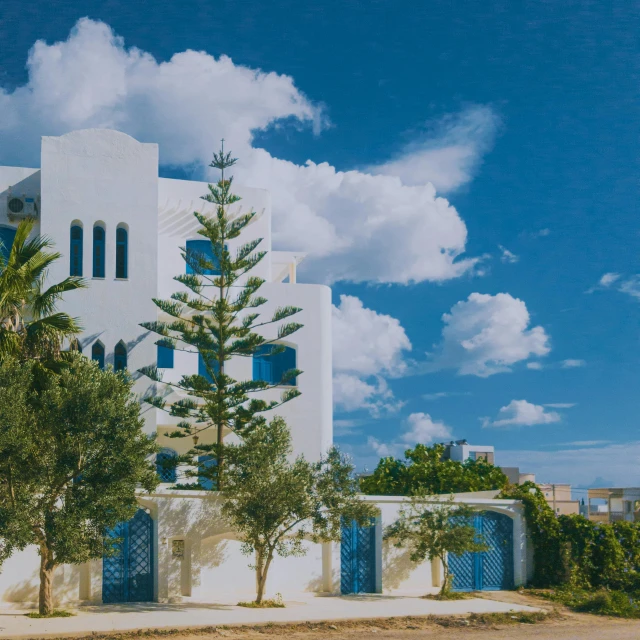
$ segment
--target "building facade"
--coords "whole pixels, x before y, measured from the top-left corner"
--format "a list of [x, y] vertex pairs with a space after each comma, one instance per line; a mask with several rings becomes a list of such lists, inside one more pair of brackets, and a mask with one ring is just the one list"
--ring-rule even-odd
[[[172, 279], [187, 270], [180, 249], [202, 239], [193, 212], [212, 213], [214, 207], [199, 198], [208, 191], [206, 183], [158, 178], [158, 147], [111, 130], [86, 130], [42, 139], [41, 169], [0, 167], [0, 239], [9, 247], [20, 220], [28, 214], [36, 220], [35, 233], [48, 236], [62, 255], [48, 274], [52, 282], [74, 274], [88, 279], [89, 288], [69, 294], [59, 307], [84, 324], [78, 347], [101, 365], [130, 370], [136, 380], [134, 391], [142, 397], [153, 389], [153, 382], [135, 372], [146, 365], [157, 365], [167, 381], [177, 382], [183, 375], [201, 372], [198, 353], [168, 352], [155, 344], [158, 337], [141, 328], [139, 323], [163, 319], [152, 299], [166, 299], [181, 286]], [[167, 476], [153, 495], [140, 494], [138, 514], [113, 532], [124, 541], [120, 555], [79, 565], [58, 567], [53, 590], [58, 603], [203, 600], [229, 603], [255, 594], [255, 578], [235, 533], [226, 529], [220, 516], [221, 497], [217, 492], [172, 490], [175, 478]], [[243, 199], [229, 210], [233, 214], [253, 209], [257, 214], [238, 242], [262, 238], [260, 249], [267, 253], [251, 274], [266, 279], [260, 292], [269, 302], [258, 310], [269, 318], [277, 307], [292, 305], [303, 309], [295, 318], [304, 327], [284, 341], [288, 367], [304, 371], [295, 381], [301, 395], [276, 410], [291, 427], [294, 453], [316, 461], [332, 444], [331, 292], [328, 287], [297, 282], [296, 269], [304, 255], [272, 249], [270, 195], [267, 191], [242, 187], [233, 190]], [[340, 544], [307, 544], [308, 554], [301, 558], [277, 558], [270, 573], [267, 592], [287, 596], [302, 592], [348, 593], [362, 592], [423, 593], [441, 581], [441, 568], [437, 563], [414, 565], [406, 554], [382, 542], [382, 530], [397, 517], [403, 498], [370, 497], [380, 512], [373, 526], [360, 531], [345, 523]], [[514, 501], [474, 495], [457, 498], [477, 508], [476, 527], [491, 530], [495, 545], [481, 557], [460, 559], [466, 566], [483, 567], [494, 577], [490, 585], [470, 571], [459, 589], [508, 588], [525, 583], [531, 565], [521, 505]], [[6, 560], [0, 574], [0, 603], [30, 605], [37, 600], [39, 559], [35, 548], [28, 548]], [[142, 405], [146, 433], [156, 435], [163, 456], [188, 452], [192, 439], [169, 438], [177, 422], [161, 410]], [[229, 375], [240, 380], [272, 375], [257, 358], [238, 358], [228, 362]], [[200, 433], [201, 443], [215, 442], [216, 433]], [[492, 463], [493, 448], [475, 448]], [[262, 392], [266, 398], [278, 398], [282, 388]], [[265, 338], [276, 339], [277, 326], [266, 329]]]

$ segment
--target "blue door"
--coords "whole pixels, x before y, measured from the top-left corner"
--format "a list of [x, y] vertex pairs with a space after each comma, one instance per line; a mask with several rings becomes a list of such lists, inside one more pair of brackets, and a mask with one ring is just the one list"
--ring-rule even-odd
[[103, 557], [103, 572], [102, 595], [103, 603], [136, 602], [153, 601], [154, 591], [153, 550], [153, 522], [150, 515], [140, 508], [133, 518], [126, 522], [121, 522], [108, 533], [109, 537], [113, 539], [119, 539], [116, 546], [116, 554]]
[[453, 586], [454, 591], [495, 590], [511, 589], [514, 587], [513, 564], [513, 519], [503, 514], [487, 511], [474, 515], [473, 524], [477, 532], [482, 535], [489, 548], [486, 552], [461, 554], [461, 556], [449, 555], [449, 568], [454, 577]]
[[357, 522], [343, 522], [341, 536], [341, 594], [368, 593], [374, 593], [378, 591], [377, 586], [376, 574], [378, 546], [376, 542], [376, 532], [378, 528], [375, 517], [369, 526], [358, 526]]

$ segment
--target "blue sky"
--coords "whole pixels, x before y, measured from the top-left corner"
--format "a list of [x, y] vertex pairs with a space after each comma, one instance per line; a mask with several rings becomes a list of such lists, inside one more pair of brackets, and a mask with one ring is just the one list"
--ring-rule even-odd
[[370, 468], [382, 452], [400, 453], [408, 445], [453, 437], [496, 446], [498, 461], [536, 472], [540, 480], [588, 485], [601, 481], [629, 485], [640, 484], [639, 393], [638, 169], [640, 54], [637, 37], [640, 15], [625, 2], [497, 2], [431, 1], [317, 2], [309, 6], [281, 1], [137, 3], [111, 2], [20, 3], [7, 0], [0, 15], [0, 164], [37, 165], [38, 136], [89, 126], [111, 126], [162, 145], [163, 175], [201, 178], [211, 150], [223, 135], [241, 157], [238, 180], [273, 189], [276, 241], [284, 248], [304, 246], [310, 256], [299, 278], [332, 283], [335, 306], [337, 442]]

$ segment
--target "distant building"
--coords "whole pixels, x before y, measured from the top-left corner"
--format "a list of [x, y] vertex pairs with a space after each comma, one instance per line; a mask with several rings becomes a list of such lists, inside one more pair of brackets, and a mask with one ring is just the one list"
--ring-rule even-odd
[[557, 515], [571, 515], [580, 513], [580, 502], [577, 500], [572, 500], [570, 484], [538, 484], [539, 487], [547, 501]]
[[591, 521], [609, 523], [619, 521], [640, 521], [640, 488], [596, 488], [588, 490], [588, 501], [586, 514]]
[[494, 465], [494, 446], [472, 445], [465, 440], [459, 440], [446, 443], [442, 443], [445, 447], [445, 451], [443, 455], [443, 459], [449, 459], [460, 462], [464, 462], [468, 459], [476, 460], [483, 459]]

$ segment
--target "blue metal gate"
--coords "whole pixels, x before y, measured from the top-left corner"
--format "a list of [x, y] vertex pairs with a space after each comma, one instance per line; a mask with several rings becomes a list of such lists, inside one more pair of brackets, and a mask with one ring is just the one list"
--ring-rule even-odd
[[482, 535], [489, 548], [486, 552], [461, 554], [461, 556], [449, 555], [449, 568], [454, 577], [453, 584], [453, 589], [457, 591], [492, 590], [510, 589], [514, 587], [513, 524], [513, 520], [506, 515], [494, 512], [487, 511], [474, 515], [473, 524], [477, 532]]
[[103, 603], [136, 602], [153, 601], [154, 591], [153, 550], [153, 522], [151, 516], [140, 508], [131, 520], [119, 523], [107, 535], [112, 539], [119, 539], [116, 545], [116, 554], [103, 557], [103, 568], [102, 597]]
[[364, 593], [373, 593], [377, 592], [376, 585], [377, 548], [376, 541], [376, 519], [372, 518], [370, 526], [358, 526], [357, 521], [343, 522], [341, 536], [341, 594]]

